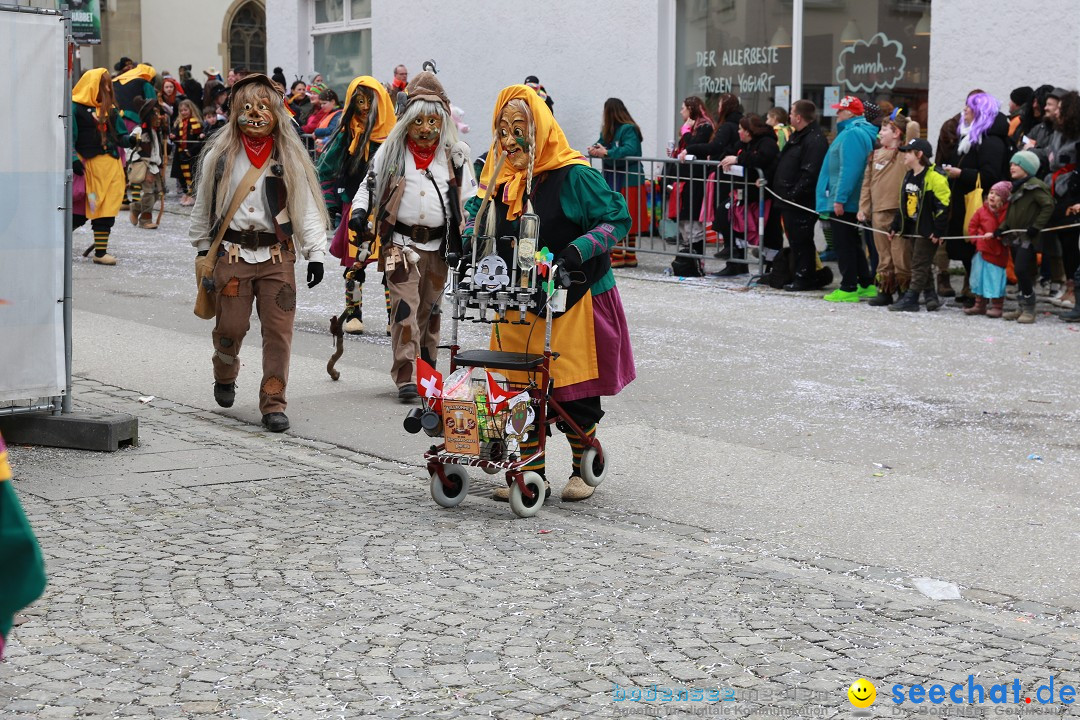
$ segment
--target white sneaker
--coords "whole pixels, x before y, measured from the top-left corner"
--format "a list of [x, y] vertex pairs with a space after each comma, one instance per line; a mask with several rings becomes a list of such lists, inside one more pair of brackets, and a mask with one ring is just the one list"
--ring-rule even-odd
[[1061, 301], [1066, 292], [1065, 287], [1054, 282], [1051, 286], [1051, 291], [1048, 297], [1050, 303], [1055, 306], [1061, 307]]

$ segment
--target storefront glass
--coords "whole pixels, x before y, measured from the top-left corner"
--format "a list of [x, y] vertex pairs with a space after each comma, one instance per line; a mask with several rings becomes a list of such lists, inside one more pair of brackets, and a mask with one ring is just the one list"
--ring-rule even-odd
[[[875, 103], [886, 101], [899, 106], [919, 121], [925, 135], [929, 57], [930, 0], [804, 0], [802, 96], [822, 107], [823, 125], [831, 128], [833, 111], [826, 107], [848, 93]], [[697, 95], [714, 111], [721, 93], [728, 92], [738, 95], [745, 112], [764, 115], [772, 106], [791, 107], [792, 0], [680, 0], [676, 12], [676, 70], [677, 106], [686, 96]]]

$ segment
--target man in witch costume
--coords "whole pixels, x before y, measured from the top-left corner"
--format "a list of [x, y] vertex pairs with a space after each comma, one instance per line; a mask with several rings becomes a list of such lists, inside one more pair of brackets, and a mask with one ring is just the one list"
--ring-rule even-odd
[[359, 234], [361, 244], [373, 242], [374, 234], [366, 221], [372, 198], [376, 201], [375, 224], [381, 244], [378, 268], [385, 273], [391, 299], [393, 361], [391, 375], [403, 403], [417, 398], [416, 360], [419, 356], [435, 367], [440, 334], [441, 299], [448, 272], [445, 256], [447, 246], [459, 250], [463, 225], [463, 202], [477, 192], [467, 144], [459, 141], [448, 98], [435, 74], [425, 70], [408, 83], [406, 108], [370, 164], [375, 181], [373, 195], [361, 190], [353, 197], [350, 229]]
[[[352, 199], [359, 192], [369, 192], [365, 180], [370, 162], [394, 125], [395, 119], [392, 100], [382, 84], [370, 76], [359, 76], [351, 82], [347, 90], [343, 120], [328, 141], [325, 150], [319, 157], [317, 168], [325, 202], [336, 230], [330, 248], [330, 253], [340, 259], [346, 281], [344, 332], [360, 335], [364, 329], [362, 318], [362, 287], [365, 280], [365, 267], [375, 257], [365, 257], [369, 251], [359, 251], [357, 235], [348, 230]], [[389, 311], [389, 291], [384, 289], [387, 311]]]
[[[208, 252], [222, 224], [227, 222], [213, 275], [216, 310], [213, 363], [215, 400], [221, 407], [232, 407], [239, 368], [239, 350], [249, 327], [252, 302], [256, 303], [262, 330], [262, 378], [259, 395], [263, 426], [276, 433], [290, 428], [285, 408], [296, 299], [294, 266], [298, 253], [307, 258], [307, 282], [309, 289], [322, 281], [328, 219], [314, 167], [271, 80], [263, 74], [250, 74], [232, 85], [230, 121], [215, 135], [205, 151], [196, 177], [197, 199], [191, 215], [190, 238], [202, 256]], [[231, 219], [224, 216], [234, 209]]]

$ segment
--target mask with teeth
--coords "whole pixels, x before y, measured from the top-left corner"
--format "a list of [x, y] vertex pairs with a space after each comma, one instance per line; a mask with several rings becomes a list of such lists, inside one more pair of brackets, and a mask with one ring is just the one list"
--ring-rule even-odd
[[[264, 88], [256, 86], [250, 86], [250, 92], [242, 92], [234, 99], [232, 108], [237, 120], [238, 127], [243, 134], [252, 138], [262, 138], [270, 136], [275, 129], [276, 121], [272, 108], [272, 99]], [[241, 89], [248, 90], [248, 86]]]

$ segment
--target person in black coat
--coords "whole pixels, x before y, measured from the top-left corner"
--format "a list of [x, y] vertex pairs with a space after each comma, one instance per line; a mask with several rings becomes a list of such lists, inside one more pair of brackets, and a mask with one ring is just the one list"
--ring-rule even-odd
[[[668, 184], [681, 183], [682, 187], [677, 200], [671, 199], [678, 204], [679, 251], [695, 255], [703, 255], [705, 234], [704, 224], [699, 220], [706, 190], [705, 177], [705, 167], [697, 163], [683, 162], [696, 157], [689, 149], [707, 143], [713, 134], [714, 127], [700, 98], [691, 95], [685, 99], [680, 111], [684, 121], [683, 132], [673, 154], [681, 162], [668, 164], [666, 174]], [[700, 276], [704, 275], [703, 262], [699, 259], [677, 257], [672, 264], [672, 272], [681, 276]]]
[[[730, 92], [719, 95], [715, 130], [707, 143], [692, 145], [687, 152], [699, 158], [718, 161], [738, 151], [740, 141], [738, 133], [739, 123], [743, 116], [741, 104], [738, 97]], [[713, 200], [714, 219], [712, 227], [722, 237], [728, 240], [731, 233], [729, 216], [726, 210], [730, 195], [731, 186], [724, 177], [720, 177]], [[727, 241], [722, 250], [716, 253], [716, 257], [730, 257], [731, 242]]]
[[[770, 184], [773, 180], [780, 150], [775, 133], [759, 115], [751, 114], [741, 118], [738, 131], [739, 143], [735, 152], [721, 159], [721, 168], [725, 171], [736, 165], [741, 166], [749, 183], [743, 198], [744, 186], [736, 185], [732, 194], [731, 215], [742, 214], [731, 219], [731, 225], [744, 227], [743, 237], [738, 239], [739, 247], [747, 248], [747, 237], [752, 229], [756, 230], [757, 217], [760, 203], [767, 199], [767, 195], [754, 183], [760, 177]], [[767, 209], [764, 244], [766, 248], [766, 260], [771, 260], [782, 246], [782, 231], [779, 213]], [[731, 276], [748, 273], [749, 268], [746, 262], [730, 260], [717, 275]]]
[[[1007, 171], [1009, 161], [1008, 118], [998, 110], [998, 101], [986, 93], [973, 93], [967, 98], [958, 130], [959, 140], [956, 164], [944, 168], [950, 180], [951, 199], [948, 235], [953, 237], [967, 235], [965, 196], [980, 186], [984, 200], [994, 182], [1008, 179]], [[975, 304], [968, 282], [975, 245], [965, 240], [947, 240], [948, 258], [962, 261], [965, 269], [965, 279], [962, 294], [964, 304]], [[939, 274], [939, 284], [943, 284]]]
[[816, 275], [816, 249], [814, 243], [814, 229], [818, 215], [811, 210], [815, 206], [817, 181], [828, 150], [828, 141], [817, 121], [817, 107], [809, 100], [799, 100], [793, 104], [790, 115], [790, 122], [795, 131], [788, 139], [779, 155], [773, 178], [772, 186], [777, 195], [788, 202], [777, 202], [794, 260], [794, 279], [783, 288], [789, 291], [806, 291], [820, 288]]

